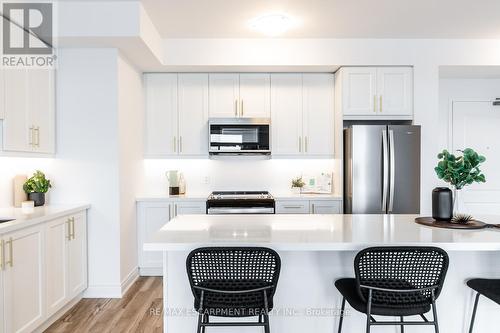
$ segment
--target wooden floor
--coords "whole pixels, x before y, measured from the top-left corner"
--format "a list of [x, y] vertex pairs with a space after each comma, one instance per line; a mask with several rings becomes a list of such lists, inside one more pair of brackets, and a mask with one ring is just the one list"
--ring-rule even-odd
[[163, 327], [162, 316], [162, 282], [161, 278], [155, 277], [141, 277], [130, 288], [123, 298], [119, 299], [83, 299], [79, 302], [44, 332], [97, 332], [101, 333], [110, 332], [162, 332]]

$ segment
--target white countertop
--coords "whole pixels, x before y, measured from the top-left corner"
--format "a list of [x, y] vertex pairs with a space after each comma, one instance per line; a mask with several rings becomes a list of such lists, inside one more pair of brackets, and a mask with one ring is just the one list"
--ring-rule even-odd
[[[414, 219], [418, 215], [277, 215], [180, 215], [166, 224], [144, 244], [145, 251], [184, 251], [203, 246], [265, 246], [284, 251], [347, 251], [358, 250], [370, 246], [386, 245], [425, 246], [438, 246], [448, 250], [467, 251], [500, 251], [500, 229], [470, 230], [458, 230], [433, 228], [415, 224]], [[477, 216], [479, 220], [495, 224], [500, 223], [500, 216]]]
[[20, 208], [9, 207], [5, 208], [0, 208], [0, 219], [15, 219], [12, 221], [0, 223], [0, 234], [6, 233], [15, 230], [33, 225], [51, 220], [78, 212], [90, 208], [90, 205], [86, 204], [81, 204], [79, 205], [48, 205], [40, 207], [35, 207], [31, 213], [27, 214]]

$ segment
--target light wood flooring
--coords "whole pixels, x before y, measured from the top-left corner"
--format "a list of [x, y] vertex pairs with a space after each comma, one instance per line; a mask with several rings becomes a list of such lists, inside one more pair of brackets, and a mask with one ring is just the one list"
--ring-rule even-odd
[[123, 298], [119, 299], [83, 299], [67, 312], [44, 332], [54, 333], [69, 332], [75, 333], [84, 332], [100, 333], [113, 332], [129, 332], [133, 333], [140, 332], [162, 332], [163, 326], [163, 321], [162, 310], [163, 306], [162, 297], [162, 279], [158, 277], [140, 277], [130, 288]]

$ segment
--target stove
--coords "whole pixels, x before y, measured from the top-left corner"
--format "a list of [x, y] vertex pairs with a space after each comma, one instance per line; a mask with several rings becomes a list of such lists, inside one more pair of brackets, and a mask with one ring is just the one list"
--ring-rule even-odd
[[275, 201], [271, 194], [267, 191], [215, 191], [210, 194], [207, 200], [207, 214], [211, 215], [214, 214], [275, 214]]

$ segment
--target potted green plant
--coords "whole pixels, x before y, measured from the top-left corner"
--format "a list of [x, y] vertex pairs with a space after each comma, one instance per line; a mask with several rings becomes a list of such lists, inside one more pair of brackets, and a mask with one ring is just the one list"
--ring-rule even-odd
[[33, 175], [33, 176], [26, 181], [23, 186], [24, 191], [27, 193], [29, 200], [34, 201], [34, 206], [43, 206], [45, 203], [45, 195], [52, 186], [50, 180], [48, 180], [43, 172], [37, 170]]
[[460, 191], [466, 186], [476, 183], [484, 183], [486, 180], [485, 176], [480, 169], [480, 165], [487, 160], [484, 156], [480, 155], [471, 148], [468, 148], [463, 150], [458, 150], [462, 155], [456, 155], [444, 150], [437, 156], [439, 160], [438, 165], [434, 168], [438, 178], [450, 184], [453, 188], [453, 214], [455, 218], [462, 214], [458, 214], [458, 199]]
[[305, 184], [305, 183], [302, 178], [302, 176], [295, 178], [292, 179], [292, 192], [296, 194], [302, 193], [300, 192]]

